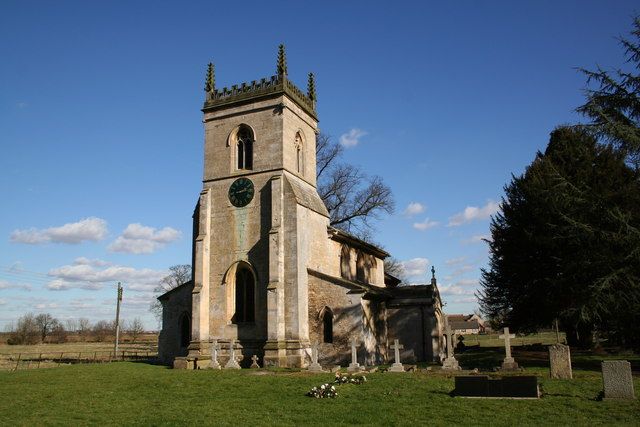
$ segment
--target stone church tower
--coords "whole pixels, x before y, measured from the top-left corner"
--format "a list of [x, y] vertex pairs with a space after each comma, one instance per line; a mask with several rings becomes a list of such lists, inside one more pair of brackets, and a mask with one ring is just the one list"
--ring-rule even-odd
[[[363, 356], [374, 362], [386, 359], [386, 348], [390, 326], [386, 318], [402, 306], [399, 325], [411, 318], [420, 318], [425, 331], [417, 359], [432, 358], [439, 341], [438, 321], [423, 322], [439, 314], [439, 298], [435, 281], [413, 297], [405, 292], [401, 300], [394, 299], [395, 281], [384, 273], [383, 262], [386, 252], [330, 226], [328, 212], [316, 189], [316, 136], [318, 129], [314, 75], [310, 73], [306, 94], [288, 79], [285, 52], [282, 44], [279, 49], [276, 76], [216, 90], [214, 67], [209, 64], [205, 87], [206, 97], [203, 109], [205, 134], [203, 187], [193, 216], [193, 281], [160, 296], [163, 307], [163, 327], [159, 341], [160, 359], [177, 367], [203, 367], [208, 365], [213, 339], [222, 345], [221, 360], [231, 344], [246, 361], [253, 355], [260, 357], [266, 366], [302, 367], [307, 365], [311, 339], [328, 345], [324, 353], [339, 361], [348, 351], [348, 342], [354, 335], [363, 339]], [[407, 313], [412, 309], [417, 310], [415, 316]]]

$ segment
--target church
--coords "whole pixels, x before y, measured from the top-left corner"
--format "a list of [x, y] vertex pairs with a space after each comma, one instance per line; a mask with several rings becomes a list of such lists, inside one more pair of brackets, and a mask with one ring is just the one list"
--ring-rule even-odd
[[206, 98], [202, 109], [204, 128], [204, 167], [203, 186], [193, 214], [192, 280], [158, 297], [163, 307], [162, 328], [159, 338], [159, 360], [176, 368], [196, 369], [209, 367], [213, 342], [219, 345], [219, 360], [222, 365], [229, 359], [231, 345], [241, 366], [248, 367], [254, 355], [263, 366], [286, 367], [306, 367], [310, 363], [311, 345], [318, 342], [320, 363], [326, 366], [346, 363], [350, 360], [352, 339], [358, 342], [358, 363], [369, 365], [392, 362], [393, 356], [390, 346], [397, 338], [403, 346], [402, 362], [441, 361], [443, 344], [442, 338], [443, 320], [442, 307], [434, 273], [430, 285], [402, 286], [400, 280], [384, 272], [384, 259], [390, 255], [380, 248], [329, 225], [329, 214], [316, 189], [316, 139], [318, 124], [314, 75], [310, 73], [306, 93], [288, 79], [285, 49], [280, 45], [275, 76], [217, 90], [214, 66], [209, 64], [205, 85]]

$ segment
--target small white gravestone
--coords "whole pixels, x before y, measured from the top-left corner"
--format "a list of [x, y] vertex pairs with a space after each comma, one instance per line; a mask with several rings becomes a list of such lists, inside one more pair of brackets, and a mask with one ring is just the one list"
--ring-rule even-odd
[[258, 359], [258, 357], [257, 355], [253, 355], [251, 358], [252, 362], [251, 366], [249, 367], [255, 369], [260, 368], [259, 364], [257, 363]]
[[229, 352], [230, 356], [228, 361], [226, 365], [225, 364], [225, 369], [240, 369], [240, 366], [236, 360], [234, 345], [234, 341], [235, 340], [231, 339], [229, 348]]
[[308, 370], [314, 372], [321, 372], [323, 371], [321, 366], [318, 362], [318, 343], [314, 342], [311, 349], [311, 363], [308, 367]]
[[445, 332], [447, 341], [446, 346], [447, 356], [442, 363], [442, 370], [461, 370], [458, 362], [454, 355], [454, 339], [452, 331], [447, 320]]
[[401, 362], [400, 364], [400, 349], [404, 349], [403, 345], [401, 345], [400, 346], [398, 338], [394, 340], [394, 345], [391, 346], [392, 349], [394, 349], [395, 363], [393, 363], [389, 370], [389, 372], [404, 372], [404, 368], [402, 364]]
[[218, 361], [218, 355], [219, 345], [217, 339], [216, 339], [212, 341], [211, 350], [211, 362], [209, 366], [210, 369], [221, 369], [221, 366]]
[[511, 370], [516, 370], [519, 368], [517, 363], [512, 356], [511, 353], [510, 339], [515, 338], [515, 334], [509, 334], [509, 328], [505, 326], [504, 333], [498, 337], [505, 341], [505, 357], [502, 364], [501, 369], [506, 371]]
[[601, 361], [604, 390], [604, 399], [636, 399], [635, 395], [632, 372], [630, 362], [622, 360], [613, 360], [609, 361]]
[[360, 366], [358, 362], [357, 361], [357, 339], [354, 337], [352, 340], [351, 344], [352, 360], [351, 364], [348, 366], [347, 371], [350, 372], [355, 372], [360, 371]]

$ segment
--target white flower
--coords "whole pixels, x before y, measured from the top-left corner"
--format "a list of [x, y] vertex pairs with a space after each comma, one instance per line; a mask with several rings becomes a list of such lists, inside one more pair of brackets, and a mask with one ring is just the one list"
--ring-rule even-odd
[[325, 385], [323, 385], [325, 384], [321, 385], [321, 389], [324, 390], [325, 389]]

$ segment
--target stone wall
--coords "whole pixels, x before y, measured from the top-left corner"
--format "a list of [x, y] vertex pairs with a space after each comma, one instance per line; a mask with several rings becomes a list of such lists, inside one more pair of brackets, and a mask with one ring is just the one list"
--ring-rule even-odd
[[167, 294], [160, 300], [163, 308], [162, 328], [158, 340], [159, 359], [161, 364], [172, 365], [174, 357], [186, 356], [188, 352], [187, 346], [181, 346], [181, 333], [180, 324], [182, 316], [185, 312], [191, 317], [192, 297], [193, 284], [189, 283], [179, 287]]

